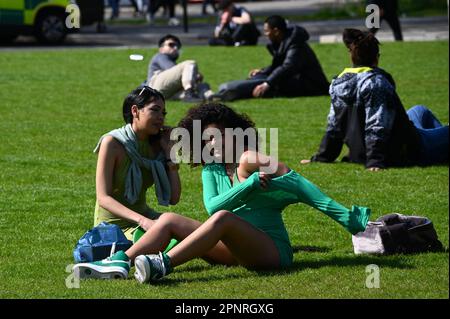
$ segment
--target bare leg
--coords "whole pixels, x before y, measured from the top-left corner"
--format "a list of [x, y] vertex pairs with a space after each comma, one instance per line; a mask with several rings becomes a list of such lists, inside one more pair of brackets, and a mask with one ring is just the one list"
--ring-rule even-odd
[[[180, 241], [185, 239], [191, 233], [201, 226], [202, 223], [193, 219], [172, 213], [164, 213], [155, 223], [131, 248], [126, 251], [127, 256], [132, 260], [139, 255], [156, 253], [163, 250], [168, 244], [171, 238], [175, 238]], [[220, 242], [200, 257], [202, 257], [211, 262], [230, 265], [235, 263], [235, 261], [228, 249]]]
[[216, 246], [219, 241], [222, 241], [237, 261], [240, 264], [248, 268], [267, 269], [275, 269], [280, 267], [280, 259], [278, 251], [273, 241], [268, 235], [234, 214], [227, 211], [219, 211], [212, 216], [179, 244], [166, 254], [171, 258], [171, 265], [174, 267], [184, 263], [194, 258], [202, 256]]

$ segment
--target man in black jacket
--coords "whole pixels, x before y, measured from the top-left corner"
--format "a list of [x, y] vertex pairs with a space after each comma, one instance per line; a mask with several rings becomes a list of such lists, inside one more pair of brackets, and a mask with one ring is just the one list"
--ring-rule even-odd
[[309, 39], [309, 35], [305, 29], [299, 26], [287, 27], [285, 19], [280, 16], [275, 15], [267, 18], [264, 24], [264, 34], [269, 38], [270, 43], [267, 47], [273, 57], [272, 64], [265, 68], [250, 71], [248, 79], [228, 82], [221, 85], [217, 94], [212, 97], [227, 101], [246, 98], [257, 97], [292, 96], [307, 96], [328, 95], [329, 83], [326, 78], [315, 54], [306, 41]]

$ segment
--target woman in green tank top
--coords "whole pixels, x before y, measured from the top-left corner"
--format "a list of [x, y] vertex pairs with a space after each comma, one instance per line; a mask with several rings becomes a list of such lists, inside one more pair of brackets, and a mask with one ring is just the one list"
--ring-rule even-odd
[[[349, 209], [336, 202], [323, 193], [314, 185], [284, 164], [251, 149], [248, 138], [241, 140], [241, 146], [234, 136], [228, 135], [226, 128], [254, 129], [254, 123], [247, 117], [222, 104], [214, 103], [206, 103], [189, 110], [187, 115], [178, 125], [189, 132], [191, 146], [198, 138], [211, 152], [202, 152], [204, 157], [210, 153], [212, 160], [208, 165], [202, 157], [202, 176], [204, 205], [210, 217], [202, 224], [198, 222], [176, 214], [163, 214], [152, 226], [151, 231], [146, 233], [138, 242], [125, 252], [120, 251], [107, 260], [79, 266], [81, 277], [114, 278], [120, 273], [122, 278], [127, 276], [132, 261], [136, 266], [135, 277], [141, 284], [159, 279], [168, 274], [176, 267], [194, 258], [201, 257], [213, 263], [229, 265], [241, 265], [247, 268], [275, 270], [290, 266], [293, 258], [292, 250], [287, 232], [280, 214], [287, 205], [301, 202], [313, 207], [328, 215], [353, 234], [365, 230], [370, 212], [369, 208], [354, 206]], [[166, 253], [161, 253], [172, 237], [182, 241]], [[194, 129], [196, 120], [200, 121], [201, 130]], [[194, 157], [193, 149], [189, 149], [190, 160]], [[268, 162], [272, 164], [269, 171], [264, 169]], [[204, 136], [212, 136], [205, 143]]]
[[128, 239], [133, 239], [133, 233], [139, 226], [146, 232], [161, 214], [156, 212], [146, 204], [146, 190], [156, 183], [155, 187], [163, 189], [157, 197], [161, 205], [174, 205], [179, 201], [181, 190], [180, 181], [176, 165], [172, 165], [165, 160], [170, 156], [169, 129], [163, 126], [166, 113], [164, 97], [159, 92], [148, 87], [143, 87], [132, 91], [125, 99], [123, 105], [123, 117], [126, 123], [124, 127], [110, 132], [102, 136], [95, 150], [98, 154], [96, 177], [96, 191], [97, 199], [95, 209], [94, 224], [96, 225], [104, 221], [116, 224], [123, 230]]

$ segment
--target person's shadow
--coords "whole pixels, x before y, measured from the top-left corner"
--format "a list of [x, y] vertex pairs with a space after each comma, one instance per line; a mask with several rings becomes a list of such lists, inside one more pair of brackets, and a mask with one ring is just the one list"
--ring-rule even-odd
[[[305, 253], [305, 257], [305, 259], [295, 260], [290, 267], [281, 271], [268, 271], [254, 270], [250, 276], [277, 276], [290, 273], [300, 272], [309, 269], [317, 269], [330, 266], [342, 267], [367, 266], [373, 264], [385, 268], [408, 269], [413, 269], [414, 267], [406, 262], [403, 255], [378, 256], [376, 255], [359, 255], [337, 256], [323, 256], [319, 259], [311, 259], [306, 257], [309, 253], [326, 253], [332, 250], [330, 247], [309, 246], [293, 246], [293, 253]], [[224, 280], [223, 276], [220, 276], [208, 274], [208, 275], [197, 277], [196, 278], [179, 280], [168, 277], [154, 284], [158, 285], [177, 285], [181, 283], [192, 282], [207, 282], [215, 280]], [[207, 272], [213, 265], [202, 264], [198, 265], [187, 266], [182, 270], [194, 273]], [[243, 274], [231, 273], [226, 275], [226, 279], [239, 278], [244, 276]], [[220, 267], [227, 267], [225, 266], [217, 266]]]
[[[307, 269], [317, 269], [330, 266], [344, 267], [365, 266], [375, 264], [380, 267], [403, 269], [412, 269], [414, 267], [407, 263], [404, 258], [400, 255], [380, 256], [382, 255], [350, 255], [346, 256], [323, 256], [323, 258], [311, 260], [310, 258], [306, 258], [299, 260], [295, 260], [291, 266], [283, 271], [283, 273], [291, 273], [303, 271]], [[298, 252], [309, 253], [325, 253], [330, 251], [331, 249], [327, 247], [305, 246], [294, 246], [293, 248], [294, 254]], [[280, 271], [258, 271], [257, 274], [262, 276], [279, 275]]]

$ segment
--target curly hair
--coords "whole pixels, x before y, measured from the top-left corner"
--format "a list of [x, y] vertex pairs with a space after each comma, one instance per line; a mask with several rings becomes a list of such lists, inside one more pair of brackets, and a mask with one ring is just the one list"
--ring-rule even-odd
[[[194, 120], [201, 120], [201, 135], [208, 125], [214, 124], [225, 129], [226, 128], [236, 129], [240, 128], [245, 131], [246, 129], [251, 128], [255, 129], [255, 123], [245, 114], [239, 114], [232, 108], [217, 102], [208, 102], [191, 108], [187, 112], [186, 116], [179, 121], [178, 127], [186, 129], [189, 133], [190, 139], [190, 145], [194, 145], [193, 142], [194, 138], [202, 141], [202, 149], [206, 143], [202, 139], [202, 136], [194, 136], [194, 130], [193, 126]], [[198, 164], [193, 163], [193, 150], [191, 146], [189, 157], [190, 155], [190, 160], [191, 166], [197, 166]], [[248, 146], [249, 142], [247, 137], [244, 142], [244, 146]]]

